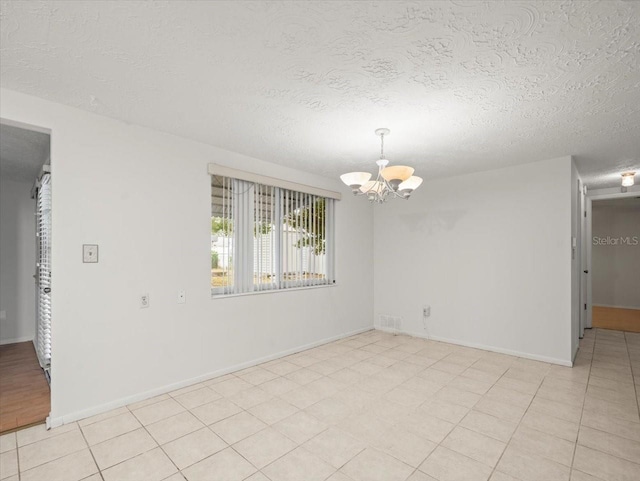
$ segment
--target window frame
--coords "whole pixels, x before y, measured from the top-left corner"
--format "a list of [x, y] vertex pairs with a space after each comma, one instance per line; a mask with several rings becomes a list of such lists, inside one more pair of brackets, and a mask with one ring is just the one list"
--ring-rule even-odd
[[[211, 284], [211, 299], [239, 296], [336, 286], [335, 275], [335, 202], [342, 197], [339, 193], [275, 178], [263, 176], [210, 163], [209, 168], [211, 197], [211, 220], [215, 217], [213, 200], [214, 176], [226, 178], [246, 189], [249, 183], [252, 193], [243, 198], [244, 219], [238, 221], [243, 227], [234, 225], [233, 230], [234, 234], [233, 257], [244, 251], [244, 255], [251, 256], [250, 262], [234, 259], [232, 266], [233, 284], [229, 286], [215, 287]], [[324, 246], [322, 255], [326, 256], [323, 260], [325, 273], [323, 279], [301, 279], [285, 280], [283, 276], [284, 267], [283, 260], [283, 238], [282, 229], [274, 229], [272, 254], [275, 258], [273, 282], [255, 282], [256, 271], [253, 262], [256, 255], [256, 242], [255, 227], [260, 221], [260, 216], [256, 216], [258, 205], [254, 196], [261, 195], [265, 187], [271, 190], [271, 198], [276, 205], [272, 210], [270, 219], [272, 228], [281, 225], [286, 225], [282, 202], [289, 202], [295, 197], [298, 205], [313, 209], [319, 200], [323, 200], [323, 238]], [[231, 218], [223, 212], [219, 217], [230, 220], [235, 224], [243, 215], [242, 211], [234, 205]], [[304, 255], [301, 248], [300, 253], [300, 263], [302, 264]], [[244, 269], [237, 270], [235, 265], [244, 265]], [[312, 235], [318, 235], [316, 230], [312, 230]], [[293, 196], [286, 200], [286, 195]], [[301, 265], [299, 272], [303, 274]], [[312, 249], [311, 245], [305, 248]], [[321, 225], [317, 224], [313, 229]]]

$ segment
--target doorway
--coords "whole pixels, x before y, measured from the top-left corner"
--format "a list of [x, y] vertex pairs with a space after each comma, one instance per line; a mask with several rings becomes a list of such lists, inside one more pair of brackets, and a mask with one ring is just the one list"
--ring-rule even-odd
[[640, 192], [628, 192], [610, 196], [595, 196], [589, 200], [588, 219], [590, 233], [589, 246], [590, 250], [588, 262], [590, 293], [588, 307], [591, 327], [630, 332], [640, 332], [640, 260]]
[[0, 418], [0, 432], [7, 432], [45, 421], [50, 411], [50, 392], [51, 268], [50, 264], [51, 208], [50, 135], [46, 130], [1, 119], [0, 124]]

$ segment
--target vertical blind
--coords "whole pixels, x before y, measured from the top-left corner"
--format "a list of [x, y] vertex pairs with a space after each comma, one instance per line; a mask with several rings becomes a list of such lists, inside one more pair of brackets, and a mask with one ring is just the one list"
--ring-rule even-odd
[[45, 173], [40, 180], [40, 186], [37, 192], [36, 210], [37, 228], [37, 249], [38, 253], [37, 268], [37, 314], [36, 349], [40, 364], [44, 368], [50, 367], [51, 357], [51, 177], [49, 173]]
[[212, 175], [212, 294], [232, 294], [330, 284], [334, 283], [334, 199], [326, 197], [224, 176]]

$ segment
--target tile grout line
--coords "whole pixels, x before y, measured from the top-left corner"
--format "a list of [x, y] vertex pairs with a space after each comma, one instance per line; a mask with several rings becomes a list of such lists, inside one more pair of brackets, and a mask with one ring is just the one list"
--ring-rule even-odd
[[627, 339], [627, 332], [624, 332], [625, 345], [627, 354], [629, 361], [632, 379], [636, 400], [636, 405], [638, 408], [638, 412], [640, 415], [640, 401], [638, 389], [636, 385], [634, 372], [633, 369], [633, 362], [631, 361], [631, 357], [629, 351], [629, 347]]
[[[152, 448], [141, 453], [121, 461], [110, 466], [102, 470], [95, 459], [92, 448], [87, 441], [87, 444], [98, 469], [100, 476], [104, 480], [103, 472], [111, 468], [122, 464], [130, 460], [134, 459], [143, 455], [156, 448]], [[135, 415], [128, 405], [125, 407], [129, 413], [133, 416], [140, 425], [141, 426], [132, 430], [109, 439], [103, 441], [101, 442], [106, 442], [120, 437], [135, 431], [139, 429], [144, 429], [151, 438], [157, 444], [157, 448], [159, 445], [155, 439], [146, 429], [146, 428]], [[162, 400], [155, 402], [148, 405], [149, 406], [162, 402]], [[96, 443], [94, 446], [101, 444], [102, 443]], [[82, 427], [79, 426], [79, 427], [82, 432]], [[148, 407], [146, 405], [142, 407]], [[91, 424], [87, 425], [90, 426]]]
[[[631, 461], [626, 458], [622, 457], [617, 454], [606, 452], [598, 448], [586, 446], [587, 448], [592, 450], [623, 461], [632, 463], [636, 464], [640, 464], [640, 462]], [[602, 429], [593, 427], [587, 426], [591, 430], [608, 435], [618, 437], [623, 440], [628, 441], [634, 441], [619, 435], [611, 433]], [[604, 401], [610, 404], [621, 404], [615, 401], [605, 400]], [[600, 379], [605, 379], [597, 376], [593, 377]], [[584, 414], [584, 407], [580, 418]], [[602, 388], [610, 391], [612, 390], [606, 388]], [[576, 439], [576, 449], [578, 444]], [[582, 427], [581, 423], [578, 430]], [[595, 475], [589, 475], [595, 478]], [[594, 342], [594, 350], [595, 346], [596, 342]], [[577, 471], [582, 473], [582, 471], [578, 470]], [[633, 423], [636, 424], [640, 424], [640, 423]], [[590, 380], [591, 375], [589, 375]], [[635, 389], [635, 382], [634, 387]]]
[[[85, 447], [72, 451], [36, 465], [30, 467], [30, 468], [23, 470], [22, 473], [37, 469], [50, 463], [67, 457], [77, 453], [88, 447], [86, 441], [82, 432], [79, 433], [83, 436], [83, 439], [87, 445]], [[51, 440], [59, 436], [72, 433], [75, 429], [71, 429], [65, 432], [58, 435], [45, 438], [26, 444], [20, 447], [17, 446], [17, 435], [16, 438], [16, 450], [17, 466], [19, 470], [19, 455], [18, 450], [25, 447], [37, 444], [43, 442]], [[21, 478], [21, 472], [18, 470], [18, 477]], [[73, 426], [77, 422], [73, 422], [68, 425]], [[80, 431], [79, 425], [77, 426], [79, 431]]]
[[[211, 457], [228, 448], [232, 450], [246, 461], [257, 470], [255, 471], [260, 473], [263, 474], [261, 469], [256, 466], [249, 460], [234, 448], [233, 445], [246, 439], [250, 437], [271, 427], [273, 426], [271, 425], [267, 425], [256, 432], [232, 444], [227, 443], [227, 442], [211, 429], [211, 425], [208, 425], [204, 423], [204, 428], [199, 428], [202, 429], [207, 429], [220, 438], [226, 445], [226, 447], [200, 460], [199, 460], [192, 464], [184, 468], [186, 469], [191, 466]], [[226, 397], [222, 395], [214, 389], [209, 386], [204, 386], [219, 394], [222, 396], [220, 399], [226, 399], [237, 406], [243, 411], [240, 412], [245, 412], [248, 414], [253, 416], [253, 414], [243, 407], [238, 405], [234, 403]], [[192, 412], [191, 414], [191, 409], [190, 409], [186, 407], [172, 396], [171, 393], [167, 393], [171, 399], [172, 399], [179, 403], [185, 410], [185, 412], [188, 412], [201, 422], [203, 421], [198, 418]], [[182, 472], [168, 455], [164, 449], [163, 449], [161, 444], [156, 442], [160, 448], [176, 467], [177, 468], [179, 473], [182, 475]], [[290, 451], [288, 451], [281, 456], [269, 463], [269, 465], [288, 454], [292, 451], [303, 445], [301, 444], [300, 444]], [[230, 418], [241, 413], [237, 413], [226, 417], [215, 422], [220, 422]], [[184, 438], [185, 437], [193, 433], [188, 433], [186, 434], [168, 442], [172, 442], [178, 439]], [[140, 423], [145, 430], [151, 437], [155, 442], [155, 438], [151, 435], [146, 428], [146, 426], [141, 423]], [[273, 373], [272, 371], [268, 371], [271, 372], [279, 377], [273, 378], [276, 379], [285, 377], [287, 376], [276, 374], [278, 373]], [[237, 378], [243, 380], [242, 378], [234, 373], [230, 373], [232, 374]], [[327, 377], [321, 373], [318, 373], [322, 376], [317, 379], [321, 379]], [[296, 381], [291, 381], [298, 385], [298, 387], [302, 387], [304, 386], [297, 383], [294, 382]], [[281, 399], [279, 396], [275, 396], [271, 399]], [[257, 387], [260, 385], [255, 385], [252, 383], [248, 383], [253, 385], [250, 387]], [[298, 411], [299, 412], [303, 410], [298, 409], [297, 406], [294, 406]], [[286, 437], [292, 441], [293, 442], [297, 442], [293, 440], [284, 435]], [[302, 369], [304, 369], [304, 367], [298, 367], [300, 368], [295, 371]], [[254, 475], [256, 473], [252, 473], [249, 477]], [[130, 411], [134, 416], [135, 418], [135, 414], [131, 411]], [[319, 360], [320, 363], [324, 360]], [[153, 403], [149, 405], [152, 405], [157, 403]], [[163, 420], [160, 420], [156, 422], [160, 422]], [[290, 416], [292, 416], [297, 413], [295, 413]], [[202, 405], [207, 404], [206, 402]], [[211, 401], [213, 402], [217, 401], [216, 399], [215, 401]], [[252, 388], [248, 388], [246, 389], [250, 389]], [[266, 401], [264, 402], [268, 402], [270, 401]], [[216, 423], [212, 423], [212, 425], [214, 424]], [[287, 401], [282, 400], [285, 402]], [[281, 358], [284, 359], [286, 358]], [[316, 372], [318, 371], [313, 371]], [[200, 406], [195, 406], [198, 407]], [[182, 413], [177, 413], [180, 414]], [[200, 429], [196, 430], [197, 431]]]
[[[584, 408], [586, 401], [589, 384], [591, 376], [591, 371], [593, 363], [593, 358], [597, 341], [597, 336], [598, 330], [594, 334], [594, 338], [593, 347], [591, 351], [591, 357], [589, 361], [589, 373], [587, 377], [587, 382], [586, 386], [583, 400], [580, 413], [580, 418], [578, 424], [578, 429], [573, 450], [571, 463], [570, 470], [570, 476], [571, 478], [574, 470], [575, 457], [578, 447], [580, 436], [580, 432], [582, 425], [582, 420], [584, 413]], [[576, 353], [576, 358], [580, 351], [580, 347], [578, 347], [578, 353]]]
[[[413, 476], [417, 472], [421, 472], [420, 467], [433, 453], [438, 447], [442, 447], [446, 449], [451, 449], [441, 445], [446, 440], [453, 430], [454, 430], [458, 427], [465, 429], [469, 429], [462, 426], [460, 426], [460, 422], [473, 410], [475, 406], [484, 396], [484, 393], [479, 400], [472, 407], [468, 408], [468, 412], [464, 415], [462, 419], [456, 423], [451, 423], [455, 426], [438, 442], [434, 448], [422, 461], [415, 470], [411, 473], [409, 477]], [[462, 374], [479, 362], [484, 358], [488, 356], [488, 354], [483, 354], [480, 358], [476, 359], [473, 363], [466, 367], [460, 374], [456, 374], [454, 378], [450, 380], [446, 383], [443, 386], [433, 393], [430, 393], [433, 395], [440, 391], [446, 387], [454, 380], [462, 376]], [[512, 366], [514, 361], [512, 361], [509, 366], [498, 378], [491, 386], [487, 392], [496, 385], [498, 381], [504, 377], [504, 376]], [[444, 360], [451, 355], [455, 354], [455, 350], [448, 353], [434, 363], [429, 366], [425, 370], [433, 367], [436, 363]], [[470, 457], [465, 454], [454, 451], [456, 453], [464, 457], [480, 464], [484, 464]], [[492, 439], [495, 439], [482, 433], [476, 433], [478, 434], [486, 436]], [[494, 466], [489, 476], [492, 476], [495, 466]], [[427, 400], [420, 404], [420, 406], [429, 401]], [[455, 404], [458, 406], [466, 408], [466, 406]], [[445, 372], [449, 374], [453, 374], [446, 371], [440, 371], [441, 372]], [[505, 451], [508, 444], [509, 443], [505, 443]], [[461, 390], [461, 391], [466, 392], [474, 392]], [[496, 463], [496, 466], [499, 461], [501, 456]], [[477, 432], [471, 429], [469, 431]], [[440, 419], [436, 415], [435, 418]], [[451, 421], [444, 420], [443, 421], [449, 422]], [[456, 403], [451, 402], [452, 405]], [[435, 369], [439, 371], [437, 368], [433, 368]], [[472, 377], [467, 379], [473, 379]], [[485, 465], [489, 467], [491, 466]]]
[[[439, 446], [440, 448], [443, 442], [444, 442], [455, 428], [460, 426], [460, 422], [472, 411], [475, 406], [479, 400], [470, 408], [468, 408], [468, 411], [462, 419], [456, 423], [450, 423], [455, 426], [438, 442], [434, 448], [422, 461], [409, 477], [411, 477], [416, 472], [420, 471], [420, 466], [434, 453]], [[442, 387], [432, 394], [435, 394], [447, 386], [450, 382], [459, 377], [470, 368], [485, 357], [484, 354], [481, 358], [476, 360], [461, 373], [457, 375], [452, 379], [443, 385]], [[502, 374], [492, 385], [491, 387], [495, 386], [498, 381], [502, 378], [511, 367], [513, 363], [513, 361], [506, 370]], [[484, 464], [470, 457], [465, 454], [453, 451], [460, 455], [475, 462], [479, 462], [480, 464]], [[447, 354], [442, 358], [438, 360], [438, 362], [443, 360], [455, 352], [451, 352]], [[495, 468], [495, 465], [489, 475], [491, 477]], [[502, 454], [496, 463], [496, 466], [502, 456]], [[419, 405], [421, 406], [428, 401], [426, 401], [422, 403]], [[444, 446], [441, 447], [446, 449], [451, 449]], [[424, 370], [428, 369], [432, 367], [431, 365]], [[490, 436], [486, 436], [492, 439], [495, 439]], [[506, 442], [505, 451], [508, 444]], [[435, 416], [438, 419], [442, 419]], [[477, 434], [485, 435], [481, 433]], [[466, 407], [459, 405], [457, 406]], [[450, 404], [455, 404], [454, 402]], [[451, 421], [443, 420], [449, 422]], [[476, 431], [470, 430], [474, 432]], [[461, 426], [463, 428], [465, 427]], [[441, 371], [444, 372], [446, 371]]]
[[[213, 434], [221, 439], [226, 445], [226, 447], [219, 450], [189, 465], [184, 468], [184, 470], [196, 464], [214, 456], [219, 453], [227, 449], [231, 449], [248, 462], [255, 468], [259, 471], [257, 467], [255, 466], [240, 453], [237, 452], [237, 450], [233, 449], [232, 445], [228, 443], [221, 437], [211, 429], [211, 425], [208, 425], [204, 423], [204, 428], [200, 428], [195, 431], [186, 434], [164, 444], [167, 444], [176, 440], [181, 439], [202, 429], [206, 429], [213, 433]], [[168, 454], [160, 443], [158, 443], [151, 433], [148, 432], [145, 425], [142, 426], [152, 439], [156, 442], [158, 446], [166, 456], [176, 468], [178, 473], [184, 478], [184, 476], [181, 469], [177, 466], [173, 460]], [[175, 400], [177, 402], [183, 407], [185, 408], [186, 412], [188, 412], [192, 415], [198, 419], [191, 411], [191, 410], [185, 407], [178, 401], [169, 394], [170, 398]], [[218, 421], [222, 421], [241, 413], [236, 413], [236, 414], [229, 416]], [[247, 412], [241, 406], [237, 406], [243, 411], [241, 412]], [[259, 432], [267, 428], [264, 428], [258, 431]], [[220, 399], [226, 399], [224, 396]], [[252, 473], [251, 476], [256, 473]], [[163, 420], [159, 420], [159, 422]], [[221, 393], [216, 393], [219, 394]], [[231, 402], [233, 401], [228, 401]], [[211, 423], [214, 424], [216, 423]]]
[[[536, 390], [526, 408], [524, 412], [520, 418], [513, 432], [506, 443], [505, 447], [492, 469], [491, 473], [487, 479], [490, 479], [497, 472], [497, 468], [505, 453], [509, 447], [514, 436], [520, 427], [524, 418], [529, 411], [530, 407], [537, 395], [537, 394], [545, 380], [551, 367], [551, 364], [547, 370], [547, 371], [540, 381]], [[500, 378], [497, 382], [506, 374], [507, 370]], [[548, 459], [543, 456], [540, 456], [546, 459]], [[539, 454], [535, 454], [539, 456]]]
[[22, 472], [20, 468], [20, 460], [18, 443], [18, 439], [17, 432], [15, 432], [14, 437], [15, 435], [16, 449], [16, 465], [18, 472], [18, 480], [20, 481], [22, 478]]
[[[319, 436], [333, 427], [337, 427], [335, 425], [331, 425], [327, 427], [327, 428], [313, 436], [304, 442], [300, 444], [295, 448], [279, 457], [265, 466], [265, 468], [270, 465], [274, 463], [288, 454], [298, 448], [303, 448], [303, 445], [314, 439]], [[358, 456], [368, 448], [377, 449], [373, 446], [370, 446], [368, 442], [367, 442], [365, 447], [358, 451], [356, 454], [346, 461], [344, 463], [325, 479], [332, 476], [336, 473], [340, 472], [341, 469]], [[398, 359], [394, 359], [395, 362], [385, 367], [375, 373], [368, 375], [363, 375], [366, 379], [389, 367], [402, 361], [403, 360]], [[392, 457], [398, 461], [412, 468], [412, 466], [405, 462], [399, 459], [390, 453], [385, 453]], [[328, 398], [324, 398], [319, 401], [307, 407], [307, 408], [319, 403], [323, 400]], [[326, 463], [333, 468], [335, 467], [322, 459], [322, 461]], [[375, 353], [375, 355], [379, 355], [387, 351], [383, 351], [379, 353]], [[362, 346], [351, 350], [360, 350]], [[366, 344], [365, 345], [377, 344], [375, 342]], [[414, 470], [410, 476], [418, 469], [414, 467]], [[362, 360], [358, 360], [355, 364], [362, 362]], [[394, 349], [392, 348], [388, 348], [387, 350]], [[351, 437], [350, 433], [346, 434]], [[424, 370], [429, 369], [428, 368], [422, 369]], [[295, 439], [291, 441], [296, 442]], [[317, 419], [320, 421], [324, 422], [324, 421]], [[381, 452], [385, 452], [383, 449]], [[260, 471], [263, 475], [262, 470]], [[369, 352], [368, 350], [364, 352]], [[299, 411], [304, 411], [303, 409]], [[311, 416], [315, 418], [312, 414]], [[285, 434], [284, 436], [288, 438]], [[429, 456], [427, 455], [425, 459]], [[395, 426], [396, 424], [391, 425]]]
[[[334, 425], [330, 425], [325, 429], [308, 439], [302, 443], [298, 444], [295, 448], [285, 453], [272, 461], [259, 470], [260, 474], [264, 474], [261, 470], [271, 465], [280, 459], [281, 459], [293, 451], [299, 448], [304, 448], [303, 445], [314, 439], [319, 436], [333, 427], [335, 427]], [[341, 466], [334, 471], [334, 473], [330, 474], [326, 479], [327, 479], [332, 476], [341, 469], [352, 460], [366, 450], [368, 446], [363, 447], [361, 450], [348, 460]], [[326, 397], [308, 406], [304, 409], [298, 409], [298, 412], [302, 412], [306, 410], [308, 408], [323, 401], [324, 400], [329, 398], [327, 397]], [[329, 378], [329, 375], [325, 375], [321, 373], [318, 374], [322, 374], [321, 378], [318, 378], [318, 380], [324, 378]], [[298, 442], [290, 438], [285, 434], [279, 433], [281, 434], [292, 441], [292, 442], [296, 443]], [[324, 459], [320, 458], [321, 460], [333, 468], [335, 467], [326, 461]], [[314, 416], [310, 414], [308, 414], [312, 417], [317, 420], [321, 422], [325, 422], [323, 420], [319, 419]], [[343, 390], [349, 387], [348, 383], [345, 383], [345, 388], [343, 388]], [[327, 360], [328, 359], [323, 359], [325, 360], [319, 360], [319, 362], [323, 362]], [[354, 348], [350, 350], [358, 350], [361, 348]], [[287, 417], [290, 417], [298, 413], [294, 413]], [[356, 364], [363, 361], [359, 360], [358, 360], [355, 364]], [[374, 343], [367, 343], [369, 344], [365, 344], [365, 345], [376, 344]], [[371, 375], [365, 375], [368, 379]], [[303, 368], [307, 369], [312, 365]], [[331, 357], [337, 357], [337, 355], [333, 356]], [[378, 355], [382, 353], [379, 353], [375, 355]], [[306, 383], [304, 386], [300, 386], [302, 387], [306, 386]], [[314, 452], [312, 454], [315, 456]], [[282, 377], [286, 377], [284, 376], [279, 376]], [[280, 398], [278, 397], [280, 396], [275, 396], [276, 397]], [[343, 368], [340, 369], [344, 369], [344, 366]], [[333, 378], [330, 378], [331, 379], [333, 380]], [[398, 362], [397, 359], [396, 362]]]
[[[157, 446], [167, 458], [173, 464], [177, 470], [177, 473], [183, 474], [181, 471], [172, 459], [163, 448], [161, 444], [154, 438], [152, 434], [148, 431], [147, 426], [138, 420], [147, 434], [153, 439]], [[153, 448], [140, 455], [145, 454], [151, 451], [156, 448]], [[183, 407], [181, 403], [170, 396], [170, 399], [174, 399], [179, 404]], [[173, 474], [165, 478], [162, 479], [167, 479], [168, 477], [173, 476]], [[134, 417], [135, 417], [135, 414], [131, 413]], [[132, 459], [134, 458], [129, 458]]]
[[81, 426], [78, 423], [78, 428], [83, 438], [90, 453], [94, 463], [98, 471], [98, 473], [101, 479], [104, 480], [104, 477], [95, 457], [90, 445], [89, 444], [83, 431]]
[[[246, 461], [248, 462], [258, 469], [258, 473], [259, 472], [269, 479], [270, 479], [263, 471], [263, 469], [268, 467], [289, 454], [299, 448], [303, 448], [304, 449], [303, 445], [314, 439], [330, 429], [336, 426], [330, 425], [328, 427], [305, 441], [303, 443], [299, 443], [296, 447], [285, 453], [280, 456], [261, 468], [258, 468], [252, 463], [248, 460]], [[336, 473], [352, 460], [366, 450], [368, 446], [363, 447], [361, 450], [348, 460], [341, 466], [334, 471], [333, 473], [329, 474], [327, 478], [325, 478], [325, 480], [332, 476]], [[298, 411], [283, 419], [293, 416], [298, 413], [304, 411], [308, 408], [323, 401], [323, 400], [328, 398], [324, 398], [308, 406], [304, 409], [300, 409], [296, 406], [294, 404], [294, 407], [298, 408]], [[302, 367], [298, 370], [302, 369], [306, 369], [310, 368], [311, 365], [326, 361], [334, 357], [336, 357], [339, 355], [334, 355], [329, 358], [325, 359], [322, 359], [317, 362], [305, 367]], [[294, 440], [289, 437], [285, 434], [279, 433], [281, 434], [286, 438], [290, 440], [295, 443], [297, 443], [298, 442]], [[325, 375], [321, 373], [321, 377], [316, 380], [319, 380], [323, 378], [329, 378], [329, 377], [329, 375]], [[333, 468], [334, 468], [334, 466], [330, 464], [323, 459], [319, 458], [320, 459], [325, 463]], [[309, 414], [311, 416], [315, 419], [321, 422], [325, 422], [324, 421], [319, 419], [314, 416]], [[345, 389], [349, 386], [348, 383], [344, 383], [346, 384], [344, 389]], [[270, 425], [263, 429], [263, 430], [273, 426], [274, 425]], [[241, 457], [246, 460], [242, 454], [238, 453]], [[358, 350], [361, 348], [354, 348], [350, 350]], [[362, 360], [357, 360], [356, 364], [360, 362], [362, 362]], [[281, 399], [280, 396], [273, 396], [276, 398]], [[373, 343], [368, 343], [364, 345], [376, 344], [372, 342]], [[301, 387], [307, 386], [305, 385], [307, 384], [303, 385], [298, 385]], [[367, 379], [371, 375], [366, 375]], [[346, 367], [343, 367], [338, 370], [344, 369]], [[316, 372], [318, 373], [318, 371], [313, 370], [311, 371]], [[285, 376], [278, 376], [281, 377], [287, 377]], [[238, 451], [234, 449], [235, 453], [236, 452]], [[333, 378], [330, 378], [331, 379], [333, 380]], [[275, 430], [278, 432], [280, 431]], [[253, 476], [253, 473], [252, 475], [249, 476]], [[291, 381], [294, 382], [296, 381]], [[287, 393], [282, 393], [285, 394]]]

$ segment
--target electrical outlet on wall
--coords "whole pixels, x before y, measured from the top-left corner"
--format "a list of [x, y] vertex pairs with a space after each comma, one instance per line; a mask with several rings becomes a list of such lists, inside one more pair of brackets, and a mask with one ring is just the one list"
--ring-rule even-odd
[[178, 295], [177, 300], [178, 304], [182, 304], [186, 303], [186, 294], [184, 290], [182, 290], [178, 292]]
[[422, 312], [423, 316], [422, 315], [423, 323], [423, 327], [425, 331], [428, 331], [427, 318], [430, 317], [431, 311], [430, 305], [424, 305], [423, 308]]
[[140, 297], [140, 308], [148, 308], [150, 305], [150, 299], [149, 294], [142, 294]]

